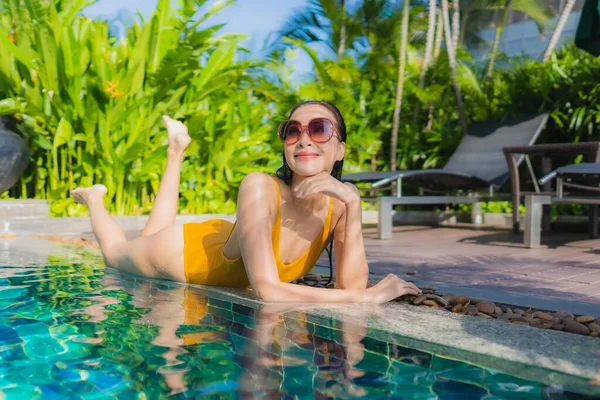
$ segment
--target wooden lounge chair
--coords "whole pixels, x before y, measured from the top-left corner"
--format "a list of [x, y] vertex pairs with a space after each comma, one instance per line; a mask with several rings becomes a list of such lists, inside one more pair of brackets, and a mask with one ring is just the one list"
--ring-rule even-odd
[[598, 220], [599, 216], [598, 207], [600, 203], [600, 163], [580, 163], [561, 167], [550, 173], [539, 180], [540, 185], [544, 184], [552, 179], [556, 178], [556, 195], [527, 195], [525, 199], [526, 207], [525, 246], [529, 248], [539, 247], [540, 243], [541, 222], [542, 214], [542, 206], [546, 204], [588, 204], [592, 206], [589, 218], [591, 237], [598, 237]]
[[[481, 220], [478, 202], [501, 198], [494, 191], [504, 184], [509, 176], [508, 166], [502, 148], [509, 145], [523, 146], [534, 144], [548, 119], [548, 114], [529, 115], [497, 121], [477, 122], [473, 123], [446, 165], [440, 169], [356, 173], [343, 176], [342, 180], [353, 183], [370, 182], [372, 189], [381, 190], [387, 183], [396, 182], [396, 196], [376, 196], [379, 203], [378, 226], [378, 235], [380, 239], [389, 239], [392, 235], [392, 205], [411, 204], [437, 204], [474, 203], [474, 212], [476, 220]], [[402, 196], [402, 183], [417, 185], [428, 192], [440, 193], [443, 195], [419, 196]], [[524, 157], [520, 157], [518, 163], [522, 162]]]

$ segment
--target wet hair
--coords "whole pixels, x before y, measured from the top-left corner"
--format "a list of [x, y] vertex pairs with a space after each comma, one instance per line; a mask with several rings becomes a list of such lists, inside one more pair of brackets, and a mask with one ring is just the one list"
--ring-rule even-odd
[[[300, 103], [293, 107], [289, 113], [287, 119], [290, 119], [294, 112], [300, 108], [307, 105], [319, 105], [329, 110], [334, 115], [335, 119], [334, 124], [342, 142], [346, 142], [346, 137], [347, 135], [345, 121], [339, 109], [333, 104], [326, 101], [308, 100]], [[276, 172], [277, 177], [281, 179], [289, 185], [291, 182], [293, 173], [287, 163], [284, 152], [282, 156], [283, 160], [283, 164]], [[343, 159], [335, 162], [331, 174], [335, 178], [341, 181], [343, 165]]]
[[[308, 105], [319, 105], [329, 110], [335, 116], [335, 122], [334, 120], [336, 130], [340, 136], [341, 141], [345, 143], [347, 135], [345, 122], [341, 112], [335, 105], [326, 101], [308, 100], [300, 103], [293, 107], [289, 113], [287, 119], [290, 119], [294, 112], [301, 107]], [[287, 184], [291, 184], [293, 172], [288, 165], [285, 157], [285, 153], [283, 153], [283, 165], [276, 171], [276, 176], [281, 179]], [[329, 242], [324, 249], [327, 251], [329, 262], [330, 276], [326, 284], [327, 287], [331, 283], [333, 276], [333, 266], [332, 262], [333, 244], [333, 234], [328, 240]], [[341, 181], [343, 165], [344, 159], [335, 162], [331, 172], [331, 175], [337, 180]]]

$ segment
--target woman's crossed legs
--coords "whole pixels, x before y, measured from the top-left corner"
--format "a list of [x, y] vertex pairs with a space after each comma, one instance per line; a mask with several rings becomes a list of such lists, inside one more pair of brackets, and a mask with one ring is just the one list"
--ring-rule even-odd
[[105, 185], [97, 185], [87, 188], [78, 188], [70, 192], [75, 201], [87, 205], [89, 209], [92, 227], [107, 265], [131, 273], [151, 277], [185, 282], [183, 258], [184, 238], [181, 224], [175, 224], [179, 196], [180, 170], [186, 149], [191, 140], [184, 124], [163, 116], [168, 135], [167, 165], [159, 187], [154, 206], [140, 237], [128, 241], [122, 228], [113, 220], [103, 204], [103, 198], [107, 191]]

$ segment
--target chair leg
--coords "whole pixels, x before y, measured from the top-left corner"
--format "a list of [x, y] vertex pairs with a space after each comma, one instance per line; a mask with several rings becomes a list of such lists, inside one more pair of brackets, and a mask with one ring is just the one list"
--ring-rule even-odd
[[379, 198], [378, 221], [378, 239], [392, 239], [392, 201], [384, 196]]
[[590, 205], [590, 218], [589, 222], [590, 226], [589, 228], [590, 236], [593, 238], [597, 238], [599, 233], [598, 230], [599, 207], [599, 205]]
[[475, 202], [477, 203], [473, 203], [471, 211], [471, 223], [479, 226], [483, 224], [482, 202]]
[[542, 205], [550, 203], [550, 196], [543, 196], [529, 195], [525, 197], [526, 214], [525, 219], [526, 226], [525, 227], [525, 232], [524, 243], [526, 248], [534, 248], [540, 246], [540, 236], [542, 221], [542, 211], [543, 213]]

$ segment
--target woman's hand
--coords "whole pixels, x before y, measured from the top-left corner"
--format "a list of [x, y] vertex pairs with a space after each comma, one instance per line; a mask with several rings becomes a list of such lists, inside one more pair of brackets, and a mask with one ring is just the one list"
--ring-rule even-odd
[[304, 199], [309, 197], [314, 194], [321, 193], [337, 199], [341, 201], [346, 205], [356, 201], [360, 201], [360, 194], [354, 185], [347, 183], [343, 183], [336, 179], [327, 172], [322, 172], [318, 174], [305, 179], [293, 189], [293, 192], [296, 197], [300, 199]]
[[385, 278], [375, 285], [365, 290], [368, 294], [368, 299], [373, 303], [380, 304], [388, 302], [406, 294], [417, 295], [422, 294], [422, 291], [413, 284], [404, 280], [393, 274], [388, 274]]

